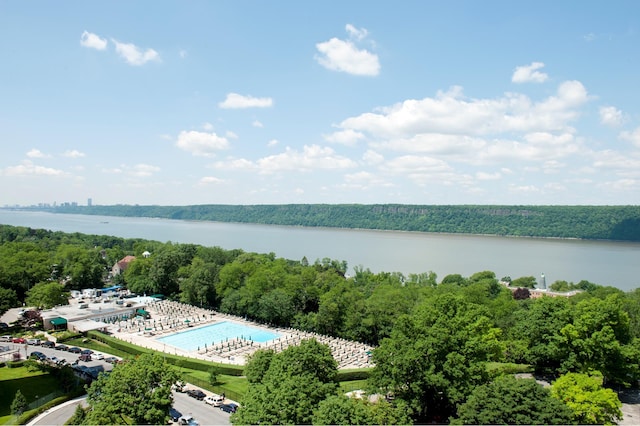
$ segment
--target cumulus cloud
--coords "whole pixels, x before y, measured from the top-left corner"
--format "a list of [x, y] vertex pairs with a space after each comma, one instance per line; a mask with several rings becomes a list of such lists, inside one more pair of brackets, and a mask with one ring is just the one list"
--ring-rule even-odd
[[301, 151], [287, 147], [284, 152], [277, 154], [261, 158], [254, 162], [244, 159], [239, 159], [217, 162], [214, 167], [219, 169], [240, 170], [255, 170], [263, 174], [269, 174], [279, 172], [288, 171], [307, 172], [320, 169], [325, 170], [356, 168], [357, 164], [349, 158], [336, 154], [334, 150], [328, 147], [322, 147], [318, 145], [305, 145]]
[[219, 103], [218, 106], [223, 109], [232, 109], [255, 108], [264, 108], [273, 106], [273, 102], [272, 98], [257, 98], [252, 96], [248, 96], [242, 95], [235, 93], [229, 93], [224, 101]]
[[199, 182], [202, 185], [221, 184], [225, 182], [225, 181], [226, 180], [211, 176], [206, 176], [202, 178], [201, 178]]
[[435, 97], [416, 100], [410, 99], [388, 107], [380, 108], [376, 111], [345, 119], [338, 126], [344, 130], [349, 129], [367, 134], [377, 139], [394, 139], [427, 133], [471, 136], [513, 132], [550, 131], [565, 131], [570, 128], [569, 122], [577, 118], [580, 112], [578, 108], [590, 99], [583, 85], [577, 81], [568, 81], [560, 84], [556, 94], [536, 103], [523, 94], [508, 93], [501, 97], [493, 99], [469, 99], [463, 96], [462, 88], [455, 86], [445, 92], [438, 92]]
[[364, 139], [366, 137], [360, 132], [355, 131], [352, 129], [345, 129], [328, 135], [324, 135], [324, 139], [329, 142], [333, 143], [344, 144], [342, 145], [352, 146], [356, 145], [359, 141]]
[[136, 177], [149, 177], [156, 173], [160, 171], [159, 167], [147, 164], [142, 163], [133, 166], [129, 168], [128, 173]]
[[276, 139], [272, 139], [268, 141], [267, 144], [268, 147], [273, 147], [279, 144], [279, 141]]
[[11, 166], [4, 169], [3, 174], [6, 176], [63, 176], [68, 175], [64, 171], [57, 169], [47, 167], [39, 166], [28, 160], [27, 160], [16, 166]]
[[182, 131], [179, 135], [176, 144], [177, 147], [191, 153], [195, 156], [203, 156], [208, 157], [213, 156], [216, 152], [229, 148], [229, 141], [224, 137], [219, 136], [215, 133], [211, 133], [194, 131]]
[[108, 42], [106, 39], [102, 38], [95, 34], [87, 31], [84, 31], [81, 36], [80, 42], [81, 46], [98, 50], [104, 50], [107, 48]]
[[263, 123], [257, 120], [256, 120], [252, 122], [252, 126], [258, 128], [262, 128], [264, 127]]
[[64, 158], [65, 157], [72, 158], [80, 158], [85, 157], [85, 154], [77, 150], [68, 150], [63, 153]]
[[363, 154], [362, 159], [366, 164], [373, 165], [382, 163], [384, 160], [384, 156], [381, 154], [375, 151], [371, 150], [368, 150]]
[[538, 71], [540, 69], [544, 67], [544, 63], [540, 62], [534, 62], [529, 65], [522, 66], [516, 67], [516, 68], [512, 76], [512, 82], [517, 83], [525, 83], [529, 82], [542, 83], [548, 79], [548, 74]]
[[637, 147], [640, 148], [640, 127], [639, 127], [632, 131], [624, 131], [620, 133], [620, 138], [622, 139], [630, 142]]
[[622, 124], [624, 119], [622, 111], [612, 106], [602, 106], [599, 110], [600, 119], [601, 123], [612, 127], [616, 127]]
[[315, 58], [318, 63], [329, 70], [343, 72], [354, 75], [369, 76], [377, 76], [380, 71], [380, 65], [378, 56], [370, 51], [357, 47], [353, 40], [357, 42], [364, 40], [368, 36], [368, 32], [365, 28], [359, 29], [347, 23], [346, 30], [352, 40], [348, 40], [344, 40], [334, 37], [327, 41], [315, 44], [318, 52]]
[[160, 57], [159, 53], [153, 49], [149, 48], [145, 50], [131, 43], [122, 43], [112, 38], [112, 40], [115, 45], [116, 51], [129, 65], [140, 66], [152, 61], [159, 61]]
[[34, 148], [27, 152], [27, 157], [32, 158], [45, 158], [50, 156], [46, 154], [39, 150]]

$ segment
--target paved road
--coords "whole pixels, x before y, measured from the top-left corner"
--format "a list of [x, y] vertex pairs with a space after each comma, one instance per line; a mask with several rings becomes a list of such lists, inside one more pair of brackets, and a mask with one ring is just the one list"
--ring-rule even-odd
[[[191, 414], [200, 425], [230, 425], [230, 414], [224, 412], [217, 407], [213, 407], [203, 402], [190, 397], [183, 393], [174, 393], [174, 408], [184, 415], [187, 414]], [[187, 385], [191, 388], [195, 388], [193, 386]], [[208, 395], [211, 393], [205, 391]]]

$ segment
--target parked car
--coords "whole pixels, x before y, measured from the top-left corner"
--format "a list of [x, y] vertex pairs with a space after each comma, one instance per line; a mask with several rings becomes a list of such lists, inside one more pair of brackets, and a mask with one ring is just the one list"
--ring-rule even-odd
[[63, 344], [58, 344], [60, 345], [56, 345], [54, 349], [63, 351], [67, 351], [69, 348], [68, 346]]
[[8, 342], [12, 341], [12, 337], [9, 335], [2, 335], [4, 336], [0, 336], [0, 341]]
[[186, 390], [188, 390], [185, 382], [181, 381], [178, 381], [172, 385], [172, 390], [183, 393], [188, 391]]
[[60, 359], [55, 356], [53, 356], [49, 358], [49, 361], [52, 363], [58, 364], [60, 360]]
[[181, 416], [178, 420], [179, 425], [197, 426], [200, 424], [190, 415], [184, 415], [186, 416]]
[[169, 411], [169, 415], [172, 421], [174, 422], [178, 422], [178, 421], [182, 415], [179, 411], [172, 407]]
[[55, 343], [51, 341], [47, 340], [46, 340], [42, 342], [41, 342], [40, 346], [49, 348], [53, 348], [55, 347]]
[[14, 343], [25, 344], [26, 342], [25, 338], [17, 337], [16, 338], [12, 338], [12, 342]]
[[113, 356], [109, 356], [109, 357], [104, 358], [104, 361], [112, 364], [116, 364], [119, 360], [119, 359]]
[[5, 329], [9, 327], [9, 325], [8, 324], [4, 322], [0, 322], [0, 329]]
[[202, 391], [198, 389], [191, 389], [186, 392], [189, 396], [198, 400], [203, 400], [206, 396], [206, 394]]
[[92, 355], [91, 353], [91, 358], [95, 360], [104, 360], [104, 355], [100, 353], [93, 353]]
[[36, 346], [40, 345], [40, 339], [32, 338], [28, 339], [27, 338], [26, 342], [28, 345], [32, 345]]
[[36, 351], [34, 351], [30, 353], [29, 358], [35, 358], [39, 360], [43, 360], [46, 359], [46, 354], [45, 356], [42, 352]]
[[84, 349], [83, 351], [82, 349], [80, 353], [83, 354], [91, 355], [95, 352], [89, 349]]
[[67, 349], [69, 353], [70, 352], [72, 353], [76, 353], [78, 354], [82, 352], [82, 351], [83, 350], [78, 347], [71, 347]]
[[223, 404], [224, 402], [224, 398], [220, 395], [214, 394], [204, 398], [204, 402], [215, 407], [217, 407]]
[[238, 405], [234, 403], [229, 403], [231, 404], [223, 404], [219, 406], [220, 409], [225, 412], [230, 413], [234, 413], [237, 411]]
[[78, 360], [88, 362], [92, 360], [92, 358], [90, 354], [81, 354], [78, 358]]

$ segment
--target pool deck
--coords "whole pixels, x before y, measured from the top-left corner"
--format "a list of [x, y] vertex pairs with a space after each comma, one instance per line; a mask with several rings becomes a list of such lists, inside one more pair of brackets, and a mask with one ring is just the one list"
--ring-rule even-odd
[[[290, 346], [298, 345], [302, 340], [314, 338], [320, 342], [329, 345], [340, 369], [371, 367], [370, 354], [372, 347], [361, 343], [314, 333], [310, 333], [290, 328], [276, 328], [253, 322], [234, 316], [177, 302], [163, 300], [153, 302], [147, 305], [146, 309], [151, 315], [150, 320], [132, 319], [110, 325], [109, 331], [119, 339], [162, 352], [221, 363], [244, 365], [247, 357], [259, 349], [272, 349], [279, 352]], [[224, 321], [232, 322], [259, 329], [277, 333], [281, 336], [265, 343], [260, 343], [238, 338], [215, 345], [210, 345], [191, 351], [182, 349], [160, 342], [156, 338]]]

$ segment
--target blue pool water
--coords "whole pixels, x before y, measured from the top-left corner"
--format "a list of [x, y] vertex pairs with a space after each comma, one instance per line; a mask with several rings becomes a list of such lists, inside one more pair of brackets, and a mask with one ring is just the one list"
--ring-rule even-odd
[[242, 338], [256, 342], [266, 342], [280, 337], [280, 334], [232, 322], [225, 321], [194, 329], [175, 333], [156, 339], [160, 342], [185, 350], [193, 351], [206, 346], [211, 346], [235, 338]]

